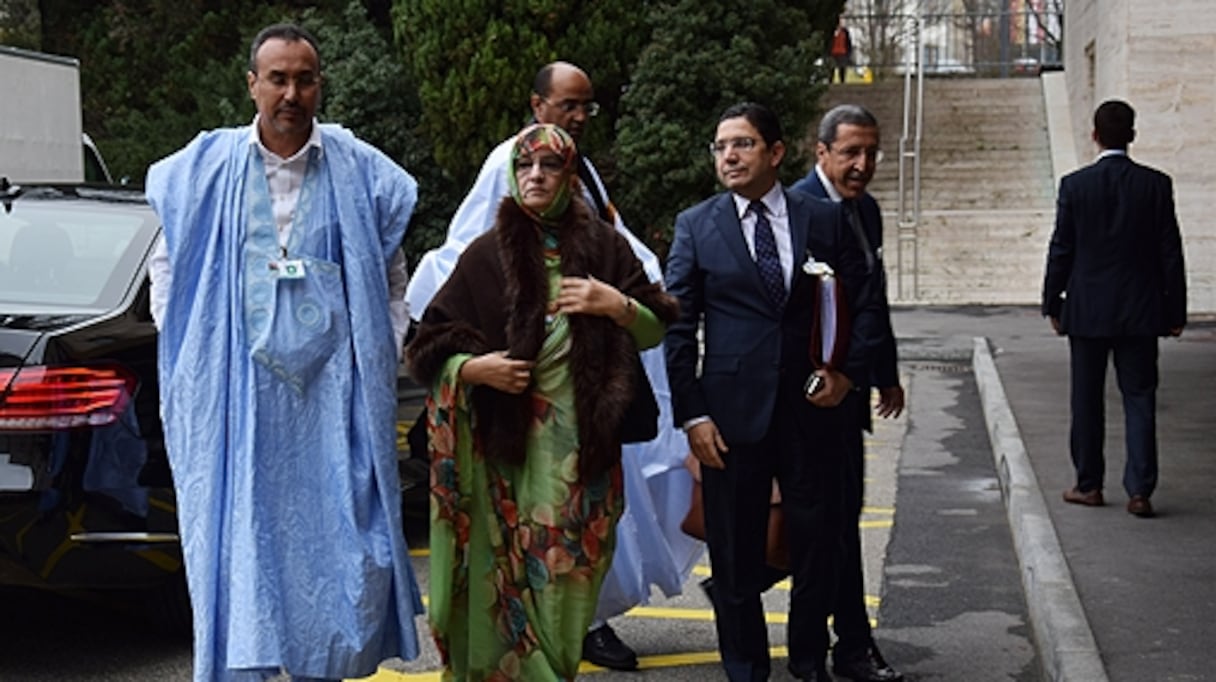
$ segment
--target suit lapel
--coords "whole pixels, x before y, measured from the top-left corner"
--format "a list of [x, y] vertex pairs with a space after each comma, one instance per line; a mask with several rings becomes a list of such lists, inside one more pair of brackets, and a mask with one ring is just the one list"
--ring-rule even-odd
[[809, 242], [810, 210], [803, 199], [793, 192], [785, 191], [787, 209], [791, 240], [792, 254], [793, 279], [797, 280], [802, 264], [806, 259], [806, 252]]
[[722, 194], [711, 210], [710, 220], [722, 237], [722, 242], [739, 262], [744, 271], [748, 272], [759, 290], [763, 290], [763, 285], [760, 279], [759, 272], [746, 244], [742, 231], [741, 222], [736, 212], [734, 201], [731, 193], [727, 192]]
[[811, 185], [812, 193], [815, 197], [826, 200], [831, 200], [819, 177], [819, 174], [812, 168], [811, 172], [812, 180]]

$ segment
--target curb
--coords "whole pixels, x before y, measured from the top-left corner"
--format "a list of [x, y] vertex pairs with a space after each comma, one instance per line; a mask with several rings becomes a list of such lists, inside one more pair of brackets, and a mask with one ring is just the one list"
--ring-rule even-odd
[[1056, 682], [1108, 682], [1108, 677], [1052, 522], [991, 354], [986, 337], [974, 337], [973, 368], [1014, 543], [1036, 645], [1039, 651], [1044, 679]]

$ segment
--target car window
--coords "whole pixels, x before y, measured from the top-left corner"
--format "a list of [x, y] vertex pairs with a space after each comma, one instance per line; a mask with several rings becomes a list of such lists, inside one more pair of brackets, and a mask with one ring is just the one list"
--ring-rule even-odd
[[15, 202], [10, 213], [0, 214], [0, 308], [5, 303], [17, 303], [23, 307], [41, 305], [52, 307], [111, 307], [118, 304], [136, 276], [154, 234], [156, 224], [152, 212], [136, 205], [106, 204], [98, 202], [48, 202], [35, 200]]

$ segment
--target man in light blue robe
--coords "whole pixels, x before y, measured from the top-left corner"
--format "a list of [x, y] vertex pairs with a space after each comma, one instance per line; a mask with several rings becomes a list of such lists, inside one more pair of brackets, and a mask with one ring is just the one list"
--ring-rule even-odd
[[[618, 669], [636, 668], [637, 656], [617, 637], [606, 621], [637, 605], [650, 602], [652, 584], [668, 596], [679, 594], [693, 567], [703, 554], [704, 545], [684, 534], [679, 527], [690, 505], [692, 478], [683, 463], [688, 450], [686, 438], [673, 425], [664, 351], [661, 346], [640, 353], [642, 362], [660, 409], [657, 438], [645, 443], [624, 445], [622, 455], [626, 505], [617, 527], [617, 541], [612, 566], [602, 585], [596, 616], [584, 646], [584, 657], [598, 665]], [[467, 245], [493, 227], [500, 202], [509, 195], [507, 167], [515, 137], [500, 143], [486, 158], [473, 187], [453, 216], [444, 245], [424, 255], [410, 280], [406, 297], [412, 319], [420, 320], [429, 302], [447, 279]], [[591, 81], [579, 67], [558, 61], [543, 68], [536, 79], [530, 106], [538, 122], [561, 125], [577, 142], [588, 119], [598, 107], [592, 99]], [[602, 182], [589, 159], [580, 155], [580, 177], [586, 203], [625, 237], [651, 281], [662, 281], [662, 269], [657, 257], [626, 226], [610, 202]]]
[[163, 237], [151, 258], [152, 309], [160, 330], [159, 361], [162, 418], [177, 497], [179, 524], [194, 615], [195, 681], [262, 680], [285, 672], [295, 679], [340, 679], [372, 675], [384, 658], [418, 656], [414, 616], [423, 610], [402, 530], [395, 440], [396, 380], [406, 307], [398, 300], [401, 322], [394, 324], [390, 290], [404, 290], [404, 269], [399, 247], [416, 200], [416, 182], [396, 164], [343, 128], [315, 123], [322, 73], [314, 39], [296, 26], [274, 25], [254, 39], [248, 83], [259, 113], [252, 126], [205, 132], [148, 171], [146, 196], [164, 224]]

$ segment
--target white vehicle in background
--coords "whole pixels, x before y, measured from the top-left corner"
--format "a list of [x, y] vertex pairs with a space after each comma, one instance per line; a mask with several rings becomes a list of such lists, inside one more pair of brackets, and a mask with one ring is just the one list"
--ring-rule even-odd
[[78, 59], [0, 45], [0, 83], [4, 84], [5, 96], [0, 99], [0, 176], [15, 182], [110, 182], [109, 173], [94, 144], [83, 131]]

